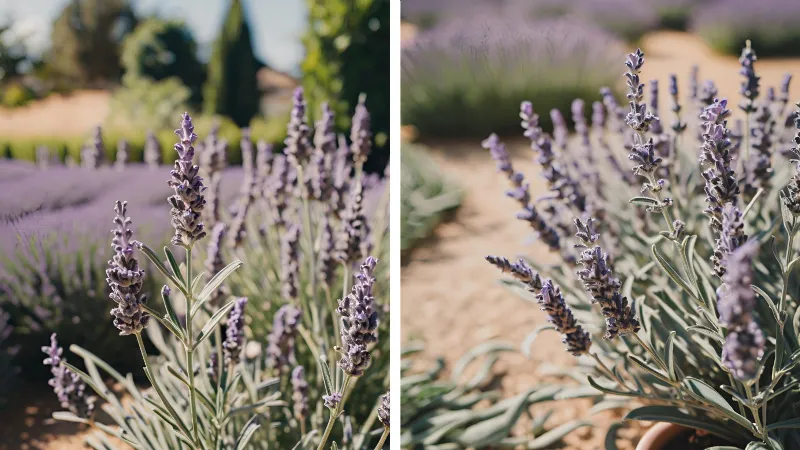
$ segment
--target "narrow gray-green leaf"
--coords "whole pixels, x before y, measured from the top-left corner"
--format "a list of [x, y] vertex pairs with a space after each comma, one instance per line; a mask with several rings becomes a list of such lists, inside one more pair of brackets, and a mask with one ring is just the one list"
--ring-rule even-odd
[[561, 425], [548, 431], [527, 444], [524, 448], [531, 450], [536, 450], [549, 449], [562, 440], [566, 436], [576, 430], [585, 427], [593, 425], [591, 421], [585, 420], [575, 420]]
[[324, 385], [327, 395], [331, 395], [334, 391], [334, 387], [331, 378], [330, 368], [326, 361], [324, 356], [320, 356], [320, 358], [318, 359], [323, 377]]
[[711, 339], [720, 344], [724, 343], [723, 339], [720, 335], [709, 328], [705, 326], [701, 325], [694, 325], [687, 328], [687, 330], [691, 333], [699, 334], [703, 336]]
[[248, 443], [252, 437], [256, 430], [260, 429], [260, 425], [256, 421], [258, 416], [254, 415], [245, 425], [237, 439], [235, 446], [235, 450], [241, 450], [245, 449]]
[[179, 279], [177, 279], [158, 257], [153, 250], [146, 245], [142, 244], [140, 249], [145, 255], [156, 267], [162, 274], [172, 281], [173, 284], [183, 290], [184, 288]]
[[220, 286], [228, 276], [244, 264], [238, 260], [229, 264], [217, 273], [204, 287], [198, 295], [195, 303], [192, 308], [191, 313], [193, 317], [202, 305]]
[[659, 202], [653, 198], [641, 196], [637, 196], [630, 199], [628, 203], [638, 206], [645, 206], [649, 207], [654, 206], [658, 206]]
[[213, 330], [225, 316], [233, 307], [235, 304], [236, 300], [231, 300], [231, 301], [219, 309], [208, 321], [201, 330], [193, 347], [195, 349], [206, 339], [209, 337]]
[[696, 300], [700, 300], [697, 295], [688, 283], [666, 259], [660, 252], [655, 244], [651, 248], [652, 253], [658, 263], [667, 274], [675, 283]]
[[181, 272], [180, 267], [170, 249], [165, 245], [164, 249], [167, 259], [171, 267], [173, 273], [178, 279], [182, 284], [182, 286], [186, 287], [186, 282]]
[[676, 372], [674, 356], [674, 342], [676, 335], [676, 331], [671, 331], [667, 339], [665, 346], [665, 364], [667, 368], [668, 372], [669, 379], [673, 381], [677, 381], [677, 377]]
[[553, 325], [548, 324], [538, 326], [530, 333], [526, 337], [523, 341], [520, 347], [522, 352], [527, 358], [531, 359], [531, 348], [538, 336], [542, 331], [555, 329]]

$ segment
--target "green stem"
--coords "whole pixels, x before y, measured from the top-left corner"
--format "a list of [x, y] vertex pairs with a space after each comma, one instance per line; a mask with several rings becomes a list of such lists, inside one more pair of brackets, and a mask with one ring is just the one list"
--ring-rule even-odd
[[384, 427], [384, 430], [379, 441], [374, 450], [380, 450], [382, 449], [385, 442], [388, 437], [390, 429], [388, 427]]
[[346, 392], [351, 379], [351, 375], [346, 375], [340, 392], [342, 393], [342, 399], [331, 414], [317, 450], [323, 450], [329, 438], [336, 420], [341, 413], [346, 399], [345, 398], [344, 393]]
[[629, 391], [632, 391], [625, 382], [615, 373], [606, 366], [599, 357], [596, 353], [589, 353], [596, 361], [604, 373], [612, 379], [616, 380], [619, 385]]
[[[193, 299], [192, 284], [192, 252], [191, 248], [186, 248], [186, 264], [187, 268], [186, 289], [188, 295], [185, 296], [186, 304], [186, 308], [185, 312], [186, 318], [186, 332], [187, 336], [186, 355], [186, 369], [188, 376], [190, 396], [190, 410], [192, 418], [192, 430], [195, 443], [199, 442], [199, 434], [196, 401], [197, 395], [195, 385], [193, 363], [194, 349], [192, 321], [190, 315]], [[222, 355], [218, 355], [218, 359], [222, 365]]]
[[745, 383], [745, 390], [747, 398], [749, 404], [748, 407], [751, 411], [754, 418], [756, 429], [764, 443], [772, 447], [769, 440], [768, 433], [766, 426], [766, 422], [762, 423], [758, 408], [753, 402], [753, 396], [751, 391], [752, 383]]
[[634, 337], [639, 343], [648, 353], [653, 359], [664, 371], [668, 373], [668, 369], [666, 365], [661, 358], [650, 345], [645, 342], [637, 333], [631, 333]]
[[783, 284], [778, 306], [778, 321], [776, 325], [776, 348], [772, 374], [774, 379], [780, 369], [783, 361], [784, 345], [784, 341], [783, 337], [784, 327], [783, 315], [786, 307], [786, 299], [788, 292], [789, 270], [789, 266], [794, 252], [793, 251], [797, 218], [793, 216], [791, 226], [787, 231], [788, 239], [783, 268], [782, 280]]

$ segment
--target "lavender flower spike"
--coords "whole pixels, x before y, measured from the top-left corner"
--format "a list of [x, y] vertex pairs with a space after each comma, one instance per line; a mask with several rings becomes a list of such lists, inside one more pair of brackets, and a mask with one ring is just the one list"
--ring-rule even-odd
[[522, 259], [510, 264], [509, 260], [503, 257], [493, 256], [486, 256], [486, 261], [498, 268], [504, 273], [509, 273], [517, 280], [527, 285], [530, 292], [537, 294], [542, 288], [542, 281], [538, 272], [532, 270], [530, 266]]
[[388, 389], [385, 395], [381, 396], [381, 401], [379, 406], [377, 410], [378, 419], [385, 428], [390, 428], [390, 401], [391, 399], [389, 390]]
[[800, 215], [800, 103], [797, 103], [797, 109], [794, 114], [794, 123], [797, 130], [794, 140], [795, 146], [792, 150], [797, 158], [792, 160], [796, 166], [794, 174], [788, 183], [786, 190], [786, 195], [782, 196], [781, 202], [789, 209], [792, 214], [796, 216]]
[[288, 301], [293, 301], [297, 298], [299, 290], [299, 243], [300, 229], [297, 224], [289, 224], [287, 229], [281, 240], [281, 264], [282, 268], [281, 275], [282, 288], [281, 289], [282, 297]]
[[377, 341], [378, 313], [375, 307], [375, 300], [372, 294], [372, 287], [375, 281], [374, 270], [378, 260], [370, 255], [360, 267], [360, 273], [356, 274], [357, 281], [354, 285], [350, 294], [339, 300], [337, 312], [341, 317], [341, 328], [342, 346], [340, 350], [342, 355], [339, 364], [343, 371], [350, 376], [360, 376], [369, 364], [370, 356], [368, 345]]
[[752, 312], [756, 306], [755, 294], [751, 286], [753, 279], [752, 264], [758, 250], [757, 244], [752, 240], [725, 258], [726, 273], [723, 279], [725, 285], [718, 306], [721, 323], [729, 329], [723, 347], [722, 356], [723, 364], [730, 369], [735, 378], [741, 381], [753, 380], [757, 376], [758, 360], [764, 355], [765, 338], [760, 329], [753, 319]]
[[309, 387], [308, 383], [305, 379], [304, 366], [296, 366], [291, 373], [291, 382], [293, 390], [292, 396], [293, 404], [293, 412], [296, 419], [301, 422], [305, 420], [309, 413], [309, 404], [308, 391]]
[[633, 301], [629, 306], [626, 298], [621, 295], [620, 290], [621, 284], [618, 278], [614, 277], [608, 261], [608, 256], [599, 245], [594, 244], [600, 239], [594, 228], [593, 219], [589, 219], [586, 223], [576, 218], [575, 223], [578, 230], [576, 236], [582, 243], [575, 246], [583, 249], [578, 262], [584, 267], [576, 273], [586, 289], [592, 295], [592, 302], [600, 305], [602, 313], [606, 320], [607, 330], [605, 337], [610, 340], [620, 335], [639, 332], [640, 324], [635, 315], [635, 307]]
[[247, 302], [247, 297], [240, 297], [235, 300], [234, 305], [230, 312], [227, 320], [226, 333], [226, 337], [222, 344], [223, 348], [224, 361], [229, 366], [237, 365], [240, 360], [244, 340], [245, 310]]
[[715, 102], [705, 109], [701, 117], [704, 123], [703, 143], [701, 147], [700, 162], [709, 165], [708, 169], [701, 174], [706, 181], [705, 188], [708, 205], [705, 211], [710, 217], [710, 226], [715, 233], [719, 233], [722, 229], [722, 209], [726, 203], [737, 204], [737, 197], [740, 191], [732, 165], [732, 159], [731, 150], [733, 145], [729, 137], [730, 133], [726, 126], [730, 112], [726, 107], [728, 102], [724, 99]]
[[626, 117], [626, 122], [629, 127], [638, 133], [643, 133], [648, 131], [652, 123], [658, 120], [652, 113], [648, 111], [646, 103], [644, 103], [644, 85], [640, 80], [641, 69], [644, 63], [644, 53], [638, 48], [635, 52], [629, 54], [625, 62], [628, 71], [624, 74], [627, 80], [628, 90], [627, 98], [629, 99], [630, 111]]
[[287, 136], [284, 142], [286, 146], [284, 153], [287, 157], [289, 162], [296, 167], [305, 165], [310, 155], [311, 145], [311, 133], [310, 128], [306, 120], [306, 105], [302, 86], [295, 89], [293, 97], [293, 106], [291, 112], [290, 120], [287, 126]]
[[184, 112], [180, 128], [174, 131], [181, 141], [173, 146], [178, 154], [178, 158], [175, 162], [168, 185], [174, 189], [175, 194], [168, 199], [171, 206], [172, 225], [175, 229], [175, 234], [172, 239], [173, 244], [189, 249], [193, 246], [195, 242], [203, 238], [206, 234], [201, 218], [202, 211], [205, 205], [203, 179], [198, 175], [199, 167], [193, 164], [194, 150], [193, 144], [197, 139], [191, 117]]
[[744, 227], [742, 213], [735, 205], [729, 203], [724, 206], [722, 213], [722, 230], [716, 241], [714, 252], [711, 259], [714, 264], [714, 272], [718, 277], [723, 278], [726, 272], [726, 268], [725, 259], [732, 253], [742, 246], [747, 241], [748, 237], [744, 232]]
[[336, 255], [336, 259], [341, 262], [350, 266], [354, 265], [356, 261], [364, 256], [367, 252], [369, 244], [368, 237], [370, 233], [370, 229], [368, 221], [363, 211], [363, 179], [353, 186], [351, 194], [345, 210], [342, 214], [342, 222], [341, 227], [337, 234], [337, 238], [335, 246]]
[[751, 113], [756, 110], [755, 101], [759, 94], [760, 77], [756, 75], [754, 68], [754, 63], [757, 59], [755, 52], [751, 47], [751, 42], [747, 39], [746, 45], [743, 49], [739, 61], [742, 67], [739, 73], [745, 78], [741, 84], [740, 93], [744, 99], [739, 107], [746, 113]]
[[294, 348], [295, 350], [295, 339], [301, 315], [300, 310], [293, 306], [285, 303], [276, 313], [273, 320], [273, 327], [267, 339], [267, 347], [268, 367], [280, 370], [286, 368], [291, 364], [295, 364]]
[[559, 288], [553, 284], [552, 280], [548, 279], [543, 282], [540, 292], [536, 295], [537, 301], [542, 309], [548, 316], [548, 321], [554, 326], [556, 331], [563, 335], [562, 341], [567, 347], [567, 351], [574, 356], [579, 356], [584, 354], [588, 354], [592, 343], [590, 334], [583, 329], [577, 322], [572, 313], [571, 310], [564, 300]]
[[370, 153], [371, 149], [371, 142], [372, 136], [370, 128], [371, 126], [371, 120], [370, 115], [365, 105], [366, 98], [365, 94], [361, 94], [352, 119], [351, 134], [350, 138], [352, 143], [350, 148], [355, 162], [358, 166], [363, 165]]
[[95, 398], [91, 396], [87, 393], [86, 386], [79, 376], [61, 363], [67, 361], [62, 358], [63, 352], [63, 348], [58, 346], [57, 337], [54, 332], [51, 336], [51, 345], [42, 347], [42, 351], [48, 356], [44, 361], [44, 365], [49, 366], [52, 374], [53, 378], [49, 380], [49, 384], [54, 390], [59, 400], [61, 407], [68, 410], [77, 416], [83, 418], [87, 418], [91, 417], [94, 411], [94, 406]]
[[146, 303], [146, 296], [140, 293], [142, 288], [145, 273], [139, 266], [138, 262], [133, 255], [134, 243], [131, 239], [133, 234], [130, 228], [131, 220], [126, 214], [127, 202], [117, 201], [115, 205], [116, 216], [114, 220], [115, 228], [111, 231], [114, 235], [111, 245], [115, 253], [112, 259], [108, 262], [109, 267], [106, 271], [106, 280], [111, 289], [110, 298], [118, 305], [110, 311], [115, 318], [113, 323], [120, 331], [120, 335], [129, 335], [141, 332], [149, 322], [149, 315], [141, 306]]

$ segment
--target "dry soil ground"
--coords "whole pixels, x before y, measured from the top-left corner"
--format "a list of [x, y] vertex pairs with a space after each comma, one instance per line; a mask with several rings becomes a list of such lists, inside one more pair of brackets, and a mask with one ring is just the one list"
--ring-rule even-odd
[[[554, 258], [538, 243], [524, 244], [529, 231], [525, 224], [513, 218], [516, 208], [513, 201], [504, 197], [507, 181], [496, 169], [478, 140], [467, 142], [429, 143], [443, 173], [461, 184], [466, 192], [463, 204], [453, 221], [438, 227], [435, 238], [413, 253], [402, 273], [402, 341], [419, 338], [425, 342], [428, 356], [441, 355], [451, 364], [470, 348], [488, 339], [496, 339], [520, 343], [532, 329], [546, 321], [544, 315], [531, 305], [523, 302], [498, 284], [499, 274], [482, 259], [487, 254], [510, 256], [525, 254], [546, 262]], [[676, 72], [686, 80], [692, 64], [700, 64], [701, 79], [715, 79], [722, 95], [736, 99], [740, 81], [737, 58], [715, 56], [697, 37], [683, 33], [666, 32], [649, 35], [642, 44], [647, 56], [643, 79], [660, 77], [664, 86], [667, 73]], [[505, 374], [501, 385], [508, 395], [519, 393], [538, 381], [534, 370], [539, 363], [572, 364], [574, 359], [564, 351], [557, 335], [545, 332], [537, 339], [532, 361], [520, 356], [504, 356], [496, 371]], [[800, 74], [800, 60], [758, 60], [757, 67], [763, 86], [777, 86], [784, 72]], [[516, 169], [524, 172], [533, 184], [534, 196], [543, 192], [544, 186], [537, 177], [537, 169], [524, 142], [509, 142]], [[578, 432], [567, 438], [567, 449], [601, 449], [606, 427], [614, 417], [598, 417], [598, 430], [584, 433]], [[587, 402], [577, 401], [560, 404], [557, 413], [551, 420], [550, 425], [586, 414]], [[639, 433], [633, 428], [626, 436], [634, 441]], [[662, 88], [662, 105], [668, 105], [666, 94]], [[405, 36], [413, 36], [413, 29], [405, 28]], [[620, 442], [620, 448], [630, 448], [633, 444]], [[800, 92], [796, 82], [792, 99]], [[620, 55], [621, 77], [624, 56]]]

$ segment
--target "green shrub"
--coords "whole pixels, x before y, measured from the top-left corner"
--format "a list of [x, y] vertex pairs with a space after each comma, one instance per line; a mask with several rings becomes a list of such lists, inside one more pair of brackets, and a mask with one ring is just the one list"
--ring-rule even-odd
[[401, 250], [404, 254], [410, 251], [420, 241], [430, 236], [437, 225], [450, 213], [459, 207], [462, 197], [461, 190], [445, 178], [433, 160], [426, 154], [427, 148], [415, 145], [402, 145], [401, 153]]
[[187, 105], [191, 96], [191, 91], [176, 77], [169, 78], [159, 81], [127, 74], [123, 78], [123, 85], [114, 91], [110, 104], [110, 113], [106, 122], [109, 127], [126, 127], [138, 129], [158, 129], [171, 122], [172, 119], [188, 109]]
[[315, 120], [319, 114], [321, 102], [327, 101], [336, 114], [339, 131], [346, 131], [361, 94], [366, 94], [366, 105], [371, 115], [371, 125], [376, 147], [367, 165], [368, 170], [382, 169], [388, 161], [389, 106], [389, 0], [307, 0], [309, 25], [307, 34], [304, 39], [306, 57], [302, 64], [303, 81], [310, 117]]
[[3, 106], [10, 108], [20, 107], [26, 104], [36, 98], [34, 91], [27, 87], [19, 83], [15, 83], [4, 89], [2, 99]]
[[606, 32], [582, 23], [563, 20], [531, 23], [525, 21], [497, 20], [491, 22], [478, 19], [451, 23], [446, 26], [421, 34], [412, 46], [403, 50], [401, 88], [403, 92], [401, 111], [403, 123], [415, 126], [422, 136], [459, 137], [484, 137], [493, 131], [502, 134], [514, 131], [518, 119], [516, 111], [522, 99], [534, 99], [540, 107], [542, 122], [549, 127], [550, 122], [547, 112], [551, 109], [569, 109], [574, 98], [585, 98], [589, 101], [599, 99], [599, 89], [604, 86], [619, 87], [618, 64], [612, 57], [619, 43]]

